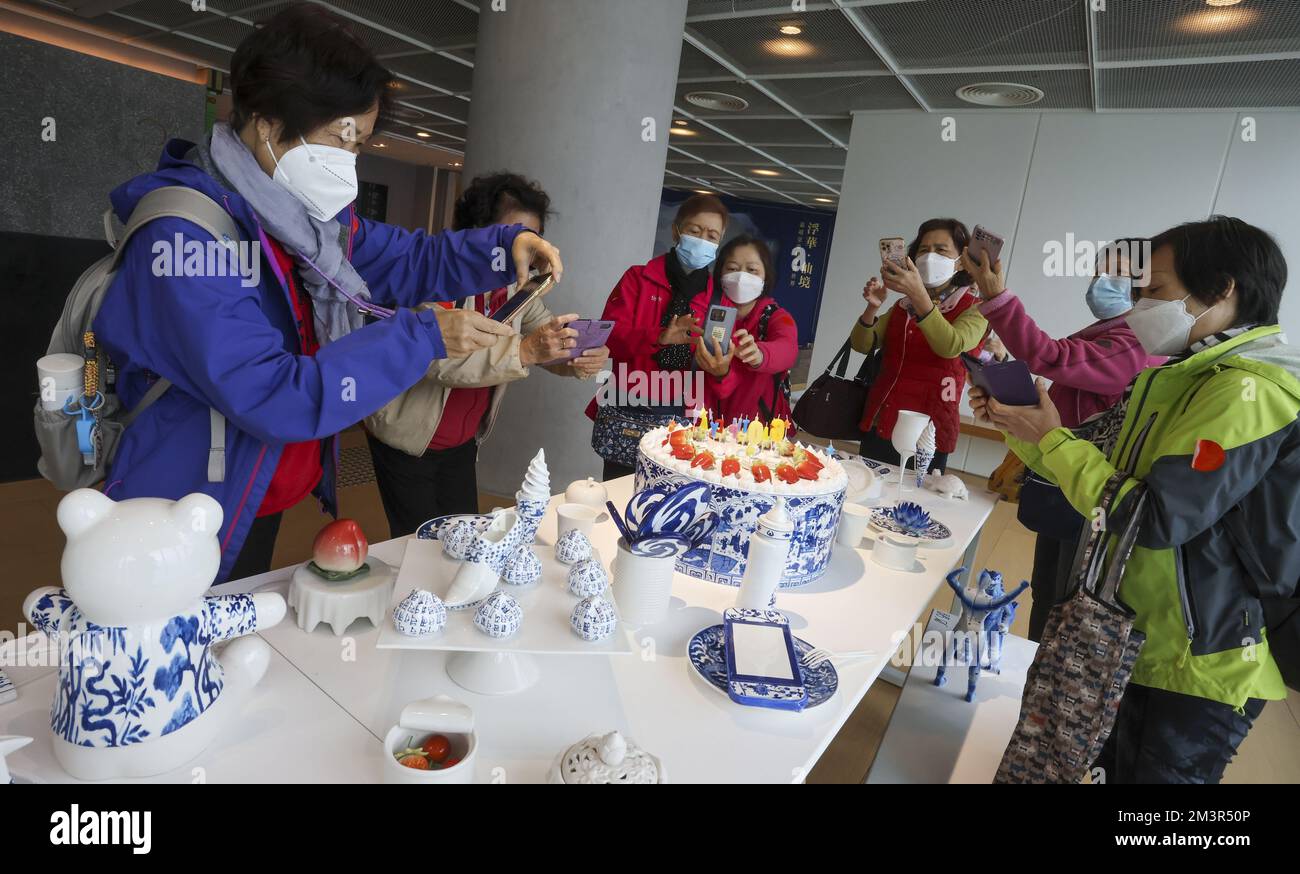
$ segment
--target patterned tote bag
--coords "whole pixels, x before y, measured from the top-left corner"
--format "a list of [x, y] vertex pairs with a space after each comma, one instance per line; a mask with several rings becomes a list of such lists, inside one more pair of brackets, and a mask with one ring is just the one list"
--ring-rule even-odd
[[[1137, 501], [1124, 529], [1119, 535], [1103, 580], [1097, 584], [1107, 557], [1105, 546], [1110, 532], [1085, 529], [1075, 561], [1076, 592], [1050, 612], [1042, 641], [1027, 675], [1019, 720], [995, 776], [994, 783], [1080, 783], [1108, 737], [1146, 635], [1134, 629], [1132, 612], [1115, 598], [1138, 532], [1147, 497], [1144, 485], [1139, 484], [1132, 500]], [[1106, 483], [1101, 503], [1109, 516], [1117, 491], [1128, 475], [1121, 470]]]

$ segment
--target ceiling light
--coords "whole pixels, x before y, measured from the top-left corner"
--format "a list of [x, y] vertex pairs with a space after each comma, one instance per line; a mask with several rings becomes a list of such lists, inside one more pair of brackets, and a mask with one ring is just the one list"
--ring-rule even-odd
[[1254, 23], [1259, 16], [1258, 10], [1248, 8], [1234, 8], [1226, 7], [1199, 10], [1188, 14], [1177, 20], [1174, 25], [1176, 29], [1184, 33], [1195, 35], [1217, 34], [1242, 28]]
[[686, 128], [670, 128], [670, 134], [680, 136], [685, 136], [690, 137], [697, 136], [699, 132]]
[[790, 36], [795, 36], [801, 34], [803, 31], [802, 27], [794, 24], [787, 24], [779, 28], [780, 33]]
[[373, 144], [375, 148], [386, 148], [386, 144], [381, 142], [377, 142]]
[[430, 138], [431, 134], [425, 131], [417, 131], [415, 136], [422, 138]]
[[685, 99], [688, 103], [701, 108], [723, 112], [738, 112], [749, 108], [749, 102], [743, 98], [722, 92], [708, 91], [699, 91], [686, 94]]
[[683, 127], [688, 126], [688, 122], [683, 119], [676, 119], [671, 123], [675, 126], [679, 126]]
[[984, 82], [970, 84], [957, 89], [956, 96], [967, 102], [984, 106], [1005, 107], [1025, 106], [1041, 101], [1045, 95], [1042, 90], [1030, 85], [1006, 82]]
[[1225, 7], [1239, 4], [1242, 0], [1206, 0], [1207, 5], [1214, 7]]
[[697, 194], [708, 195], [713, 195], [714, 192], [704, 189], [696, 189], [692, 191]]
[[805, 40], [786, 37], [768, 39], [762, 43], [762, 48], [771, 54], [793, 58], [805, 57], [814, 54], [815, 50], [812, 44]]
[[762, 168], [757, 168], [752, 171], [755, 175], [757, 175], [772, 177], [779, 176], [779, 172], [774, 170]]
[[824, 197], [818, 197], [813, 200], [820, 203], [834, 203], [833, 199]]

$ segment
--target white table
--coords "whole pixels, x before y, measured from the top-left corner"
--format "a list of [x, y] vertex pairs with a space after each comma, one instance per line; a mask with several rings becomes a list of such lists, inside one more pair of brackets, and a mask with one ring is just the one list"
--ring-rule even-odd
[[[869, 550], [836, 547], [828, 573], [814, 585], [779, 592], [776, 606], [789, 616], [793, 632], [816, 646], [837, 650], [873, 650], [880, 655], [839, 666], [839, 689], [829, 702], [799, 714], [738, 706], [696, 674], [686, 658], [687, 643], [698, 630], [721, 622], [721, 612], [734, 603], [736, 589], [676, 575], [670, 619], [635, 633], [642, 651], [634, 656], [540, 656], [541, 678], [535, 686], [514, 696], [490, 697], [466, 692], [447, 678], [444, 653], [375, 649], [378, 630], [359, 620], [339, 639], [323, 626], [305, 634], [289, 618], [261, 634], [280, 656], [260, 686], [244, 730], [195, 762], [211, 758], [210, 779], [262, 781], [331, 780], [342, 782], [378, 779], [380, 741], [407, 703], [442, 692], [465, 702], [474, 710], [479, 743], [478, 778], [481, 782], [541, 782], [557, 754], [590, 733], [617, 729], [663, 760], [672, 782], [797, 782], [803, 779], [888, 662], [899, 640], [913, 628], [949, 570], [960, 563], [994, 506], [997, 496], [979, 491], [958, 502], [919, 489], [905, 496], [922, 504], [954, 531], [948, 548], [920, 552], [924, 573], [889, 572], [869, 561]], [[20, 701], [0, 707], [0, 734], [31, 734], [38, 739], [11, 759], [15, 770], [48, 780], [67, 779], [53, 762], [45, 727], [53, 679], [47, 669], [7, 669], [19, 689]], [[292, 567], [221, 586], [223, 594], [287, 587]], [[617, 531], [612, 521], [597, 525], [591, 540], [607, 563], [614, 557]], [[395, 566], [400, 563], [405, 540], [375, 544], [372, 552]], [[631, 495], [632, 477], [605, 483], [613, 501], [621, 507]], [[555, 499], [538, 533], [538, 543], [555, 542]], [[188, 767], [161, 779], [190, 779]], [[225, 763], [241, 756], [249, 760], [241, 767]], [[307, 758], [291, 755], [306, 742]]]

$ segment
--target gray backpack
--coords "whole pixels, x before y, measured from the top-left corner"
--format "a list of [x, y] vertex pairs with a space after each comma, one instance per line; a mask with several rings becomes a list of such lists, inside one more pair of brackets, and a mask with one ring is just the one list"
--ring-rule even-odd
[[[114, 389], [112, 364], [94, 336], [93, 322], [116, 272], [127, 242], [138, 229], [156, 218], [171, 216], [186, 219], [208, 232], [216, 240], [233, 245], [241, 238], [234, 220], [221, 206], [197, 190], [181, 186], [165, 186], [142, 196], [120, 235], [116, 231], [113, 210], [104, 212], [105, 237], [113, 252], [100, 259], [82, 273], [69, 294], [61, 316], [52, 333], [47, 354], [70, 353], [82, 356], [85, 362], [83, 399], [92, 398], [83, 415], [79, 402], [75, 411], [45, 410], [38, 399], [34, 413], [35, 431], [41, 451], [38, 472], [63, 491], [95, 485], [104, 480], [125, 428], [169, 389], [171, 382], [159, 376], [132, 410], [125, 410]], [[214, 408], [210, 412], [210, 443], [208, 481], [223, 482], [225, 474], [225, 417]]]

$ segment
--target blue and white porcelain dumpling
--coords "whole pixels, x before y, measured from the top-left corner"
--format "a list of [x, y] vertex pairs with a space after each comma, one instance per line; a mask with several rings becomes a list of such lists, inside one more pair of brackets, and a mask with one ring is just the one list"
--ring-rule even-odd
[[533, 584], [540, 578], [542, 571], [541, 561], [530, 545], [526, 544], [519, 547], [506, 563], [501, 578], [510, 585], [523, 586]]
[[474, 621], [479, 630], [493, 638], [506, 638], [517, 632], [522, 625], [523, 611], [517, 601], [510, 595], [498, 591], [489, 596], [476, 611]]
[[617, 616], [611, 603], [597, 595], [585, 598], [576, 605], [571, 615], [571, 625], [576, 634], [584, 640], [591, 642], [603, 640], [612, 634], [617, 623]]
[[455, 522], [444, 530], [440, 537], [443, 545], [443, 551], [447, 556], [456, 560], [463, 560], [470, 546], [474, 541], [478, 533], [474, 526], [468, 520], [460, 519]]
[[567, 565], [591, 558], [593, 553], [590, 541], [582, 532], [575, 529], [567, 532], [558, 540], [555, 546], [555, 553], [557, 560]]
[[570, 569], [567, 578], [567, 587], [570, 594], [580, 598], [586, 598], [601, 594], [609, 584], [608, 575], [604, 567], [598, 559], [590, 558], [575, 562]]
[[439, 631], [445, 626], [447, 613], [445, 606], [441, 599], [430, 591], [416, 588], [412, 590], [394, 609], [393, 617], [395, 626], [401, 634], [414, 637], [431, 635]]

